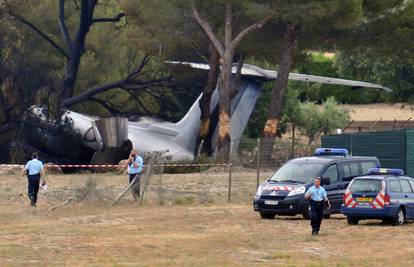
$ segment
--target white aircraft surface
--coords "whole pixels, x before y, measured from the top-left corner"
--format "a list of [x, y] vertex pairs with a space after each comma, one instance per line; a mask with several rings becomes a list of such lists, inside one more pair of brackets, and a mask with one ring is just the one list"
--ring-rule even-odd
[[[129, 151], [132, 147], [142, 154], [158, 151], [170, 156], [172, 161], [194, 160], [201, 112], [199, 105], [200, 95], [196, 100], [183, 118], [178, 123], [173, 123], [145, 117], [136, 122], [129, 121], [125, 118], [101, 118], [69, 111], [63, 116], [73, 122], [73, 127], [77, 132], [81, 148], [78, 153], [74, 147], [64, 148], [64, 140], [55, 134], [48, 134], [46, 130], [38, 132], [38, 137], [43, 139], [42, 146], [37, 148], [49, 154], [66, 159], [72, 163], [90, 163], [95, 164], [114, 163], [127, 156]], [[251, 115], [261, 91], [261, 87], [266, 80], [274, 80], [277, 76], [277, 71], [265, 70], [252, 65], [244, 64], [242, 71], [242, 79], [238, 94], [233, 98], [231, 108], [231, 140], [236, 141], [240, 139]], [[358, 81], [302, 74], [290, 73], [289, 79], [307, 82], [312, 82], [370, 88], [392, 92], [389, 88], [376, 84]], [[205, 64], [182, 62], [167, 62], [171, 64], [184, 64], [196, 69], [209, 70], [209, 65]], [[217, 109], [219, 96], [217, 87], [213, 94], [210, 109], [213, 113]], [[38, 117], [42, 117], [42, 111], [40, 107], [33, 109], [34, 114]], [[213, 137], [212, 143], [213, 151], [217, 141]], [[217, 136], [217, 126], [213, 135]], [[232, 73], [236, 72], [235, 66]]]

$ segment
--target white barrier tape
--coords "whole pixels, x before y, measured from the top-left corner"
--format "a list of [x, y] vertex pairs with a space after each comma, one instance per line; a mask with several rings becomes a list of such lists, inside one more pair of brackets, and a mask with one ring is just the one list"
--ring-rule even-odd
[[[45, 166], [55, 167], [68, 168], [105, 168], [122, 167], [126, 167], [129, 165], [124, 165], [104, 164], [99, 165], [87, 164], [45, 164]], [[195, 167], [200, 166], [198, 167], [207, 166], [228, 166], [232, 164], [165, 164], [163, 165], [154, 165], [152, 166], [159, 167]], [[0, 167], [23, 167], [26, 165], [12, 164], [0, 164]]]

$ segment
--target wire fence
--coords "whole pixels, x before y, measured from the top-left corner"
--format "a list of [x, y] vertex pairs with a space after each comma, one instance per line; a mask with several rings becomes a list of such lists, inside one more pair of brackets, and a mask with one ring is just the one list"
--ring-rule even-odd
[[[229, 162], [224, 164], [215, 164], [213, 158], [203, 156], [198, 159], [196, 164], [192, 163], [172, 163], [159, 153], [154, 153], [145, 158], [145, 166], [140, 181], [140, 197], [137, 199], [133, 197], [127, 176], [122, 174], [124, 166], [102, 165], [106, 171], [98, 170], [94, 164], [94, 168], [83, 168], [81, 172], [69, 175], [59, 174], [48, 179], [50, 184], [48, 191], [45, 195], [52, 208], [65, 203], [92, 200], [102, 203], [116, 205], [122, 203], [134, 201], [138, 204], [155, 204], [163, 205], [201, 203], [223, 203], [228, 202], [249, 203], [256, 192], [257, 185], [269, 177], [285, 162], [294, 157], [312, 155], [314, 146], [298, 145], [293, 146], [288, 142], [260, 139], [244, 139], [233, 143]], [[13, 192], [4, 192], [11, 197]]]
[[156, 158], [150, 160], [153, 164], [145, 164], [149, 175], [144, 175], [141, 181], [141, 188], [143, 188], [143, 197], [145, 202], [163, 204], [169, 204], [174, 203], [179, 204], [196, 202], [201, 203], [226, 202], [250, 202], [257, 189], [258, 184], [269, 177], [283, 164], [291, 158], [302, 156], [307, 156], [312, 154], [316, 146], [302, 145], [292, 146], [292, 143], [266, 139], [244, 139], [232, 144], [232, 149], [229, 163], [225, 164], [214, 164], [212, 158], [202, 158], [202, 162], [194, 165], [169, 165], [166, 159], [158, 155]]

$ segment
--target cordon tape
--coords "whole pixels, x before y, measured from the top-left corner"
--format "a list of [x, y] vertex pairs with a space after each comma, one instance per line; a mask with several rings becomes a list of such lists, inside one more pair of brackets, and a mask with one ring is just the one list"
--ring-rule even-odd
[[[126, 167], [129, 165], [121, 164], [123, 165], [113, 164], [102, 164], [98, 165], [94, 164], [57, 164], [45, 163], [44, 166], [50, 167], [71, 168], [107, 168], [122, 167]], [[182, 167], [213, 166], [228, 166], [232, 164], [169, 164], [159, 165], [156, 164], [151, 166], [159, 167], [163, 166], [164, 167]], [[26, 165], [12, 164], [0, 164], [0, 167], [22, 167]]]

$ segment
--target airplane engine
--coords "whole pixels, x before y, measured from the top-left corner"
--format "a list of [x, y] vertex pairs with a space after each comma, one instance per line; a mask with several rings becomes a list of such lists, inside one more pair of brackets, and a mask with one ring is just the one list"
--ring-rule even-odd
[[128, 122], [127, 118], [119, 117], [109, 117], [107, 118], [103, 118], [95, 121], [97, 128], [101, 138], [104, 145], [102, 149], [95, 152], [91, 162], [92, 164], [107, 163], [118, 163], [122, 159], [128, 158], [130, 152], [132, 148], [132, 143], [128, 139]]
[[22, 129], [26, 141], [32, 146], [49, 157], [48, 160], [57, 163], [86, 164], [112, 164], [117, 163], [121, 159], [127, 158], [132, 147], [131, 143], [128, 139], [128, 122], [126, 118], [118, 117], [101, 118], [82, 114], [70, 111], [64, 113], [59, 123], [47, 119], [46, 114], [46, 109], [39, 106], [33, 106], [28, 112]]

